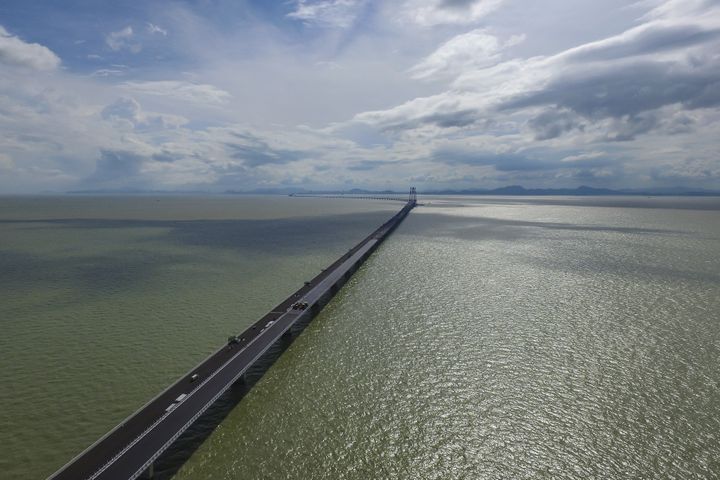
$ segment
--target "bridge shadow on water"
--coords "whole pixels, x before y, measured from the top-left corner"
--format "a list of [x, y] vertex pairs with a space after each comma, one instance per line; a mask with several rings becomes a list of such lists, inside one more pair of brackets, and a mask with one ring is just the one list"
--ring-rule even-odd
[[313, 317], [300, 321], [291, 327], [290, 334], [282, 337], [248, 369], [241, 379], [234, 384], [156, 460], [152, 477], [146, 475], [140, 478], [151, 478], [155, 480], [167, 480], [173, 477], [212, 434], [215, 430], [261, 379], [270, 368], [309, 324]]

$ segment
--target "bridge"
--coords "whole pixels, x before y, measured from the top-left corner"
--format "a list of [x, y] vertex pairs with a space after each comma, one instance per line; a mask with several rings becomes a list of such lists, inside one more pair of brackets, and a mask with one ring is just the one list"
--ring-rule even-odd
[[332, 264], [244, 331], [227, 339], [227, 343], [167, 388], [52, 475], [49, 480], [100, 480], [135, 479], [143, 475], [152, 476], [153, 464], [226, 390], [243, 377], [247, 370], [283, 337], [288, 338], [291, 327], [309, 321], [322, 309], [349, 278], [392, 232], [417, 204], [417, 195], [413, 187], [402, 209]]

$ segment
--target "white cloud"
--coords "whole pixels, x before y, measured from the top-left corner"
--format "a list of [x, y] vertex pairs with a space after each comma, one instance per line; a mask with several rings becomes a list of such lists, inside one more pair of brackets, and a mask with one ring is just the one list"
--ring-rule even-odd
[[455, 76], [469, 69], [479, 69], [494, 65], [501, 59], [501, 52], [506, 48], [517, 44], [523, 41], [524, 36], [514, 36], [504, 43], [494, 36], [488, 33], [483, 29], [476, 29], [469, 32], [455, 36], [443, 44], [421, 62], [416, 65], [410, 70], [414, 78], [421, 79], [440, 76], [440, 77]]
[[433, 26], [447, 24], [471, 24], [477, 22], [487, 15], [500, 7], [506, 0], [407, 0], [402, 6], [400, 16], [401, 21], [408, 21], [423, 26]]
[[128, 26], [118, 31], [109, 33], [105, 39], [109, 48], [114, 51], [118, 51], [126, 49], [134, 53], [138, 53], [142, 50], [142, 46], [139, 42], [133, 41], [134, 33], [132, 26]]
[[168, 31], [155, 24], [148, 22], [146, 25], [147, 32], [151, 34], [159, 34], [163, 36], [167, 36], [168, 35]]
[[297, 0], [295, 10], [287, 16], [293, 18], [309, 23], [334, 27], [349, 27], [354, 21], [359, 10], [365, 2], [364, 0]]
[[[716, 52], [720, 47], [720, 15], [708, 15], [707, 9], [694, 18], [654, 20], [617, 35], [573, 48], [552, 56], [510, 60], [490, 67], [472, 65], [476, 58], [489, 57], [489, 63], [497, 59], [498, 41], [476, 31], [457, 37], [444, 45], [414, 69], [417, 76], [433, 75], [446, 69], [461, 71], [450, 90], [433, 96], [417, 98], [390, 109], [361, 113], [355, 119], [387, 129], [402, 130], [433, 125], [437, 127], [464, 127], [489, 118], [497, 119], [507, 115], [523, 113], [527, 116], [545, 115], [538, 120], [557, 122], [561, 117], [541, 112], [542, 107], [556, 108], [563, 112], [563, 124], [539, 135], [538, 139], [556, 138], [554, 131], [569, 132], [575, 128], [568, 124], [573, 113], [593, 122], [609, 118], [617, 119], [612, 128], [624, 127], [618, 138], [633, 139], [636, 134], [648, 132], [661, 122], [654, 122], [649, 114], [641, 119], [639, 115], [668, 105], [681, 104], [687, 109], [716, 107], [720, 102], [717, 85], [720, 80], [720, 58]], [[476, 56], [472, 55], [473, 48], [482, 51]]]
[[117, 122], [124, 123], [131, 128], [142, 129], [161, 129], [176, 128], [188, 123], [188, 120], [182, 116], [149, 112], [145, 112], [134, 98], [124, 97], [119, 99], [107, 106], [100, 112], [103, 119]]
[[[564, 3], [570, 13], [564, 18], [542, 13], [551, 7], [486, 1], [440, 0], [384, 2], [312, 0], [291, 3], [291, 18], [322, 28], [312, 32], [252, 19], [242, 29], [228, 33], [184, 4], [158, 19], [163, 28], [137, 17], [130, 26], [107, 36], [106, 59], [113, 62], [112, 46], [125, 54], [134, 45], [157, 43], [122, 66], [95, 62], [95, 77], [68, 67], [49, 75], [28, 75], [24, 69], [0, 67], [0, 191], [72, 190], [80, 187], [209, 189], [215, 191], [301, 184], [307, 188], [341, 188], [343, 184], [382, 188], [418, 181], [426, 188], [496, 186], [522, 182], [527, 186], [560, 186], [593, 182], [598, 186], [656, 185], [681, 182], [709, 188], [720, 188], [720, 165], [716, 154], [720, 127], [718, 84], [720, 80], [720, 39], [715, 37], [720, 16], [703, 2], [650, 2], [624, 10], [622, 0], [601, 7], [589, 0], [552, 0], [553, 7]], [[598, 21], [598, 10], [617, 10]], [[171, 45], [158, 29], [174, 33]], [[526, 31], [529, 41], [513, 49], [522, 39]], [[78, 59], [95, 50], [81, 50]], [[564, 29], [570, 19], [579, 23]], [[653, 15], [638, 16], [654, 8]]]
[[140, 94], [167, 97], [172, 97], [182, 101], [211, 104], [220, 104], [227, 100], [231, 95], [227, 92], [209, 84], [198, 84], [182, 81], [170, 80], [166, 81], [124, 82], [120, 88]]
[[35, 43], [28, 43], [13, 35], [0, 25], [0, 64], [25, 67], [37, 70], [53, 70], [57, 68], [61, 62], [58, 56], [45, 46]]

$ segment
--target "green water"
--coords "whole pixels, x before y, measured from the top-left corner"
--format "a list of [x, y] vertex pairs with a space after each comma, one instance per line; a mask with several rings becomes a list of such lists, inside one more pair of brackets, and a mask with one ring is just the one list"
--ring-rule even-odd
[[220, 346], [229, 335], [241, 331], [347, 250], [396, 211], [397, 203], [348, 201], [334, 202], [317, 199], [210, 197], [171, 197], [149, 198], [98, 197], [28, 198], [0, 198], [0, 386], [0, 477], [37, 479], [47, 476]]
[[[709, 478], [720, 478], [720, 203], [719, 199], [565, 198], [477, 198], [425, 198], [430, 204], [415, 210], [239, 404], [176, 475], [176, 479], [282, 479]], [[0, 471], [9, 478], [38, 478], [51, 472], [219, 345], [218, 340], [250, 323], [391, 214], [399, 205], [345, 200], [162, 197], [158, 198], [7, 198], [0, 200], [0, 316], [2, 320], [0, 389]]]
[[457, 199], [435, 201], [414, 211], [387, 243], [374, 255], [179, 472], [177, 479], [363, 479], [638, 478], [716, 479], [720, 474], [720, 217], [718, 200], [656, 200], [618, 199]]

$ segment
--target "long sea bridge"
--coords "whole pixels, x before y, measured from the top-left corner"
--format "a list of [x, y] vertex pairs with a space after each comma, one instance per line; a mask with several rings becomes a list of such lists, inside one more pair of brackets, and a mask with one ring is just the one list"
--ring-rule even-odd
[[[187, 429], [235, 383], [241, 380], [247, 371], [275, 344], [292, 336], [291, 327], [310, 321], [329, 301], [363, 263], [394, 230], [417, 204], [416, 189], [412, 188], [401, 210], [336, 261], [240, 334], [230, 337], [225, 345], [183, 376], [52, 475], [50, 480], [101, 480], [134, 479], [141, 476], [152, 477], [154, 463]], [[390, 200], [398, 200], [397, 196], [361, 196], [321, 195], [330, 198], [356, 198]]]

